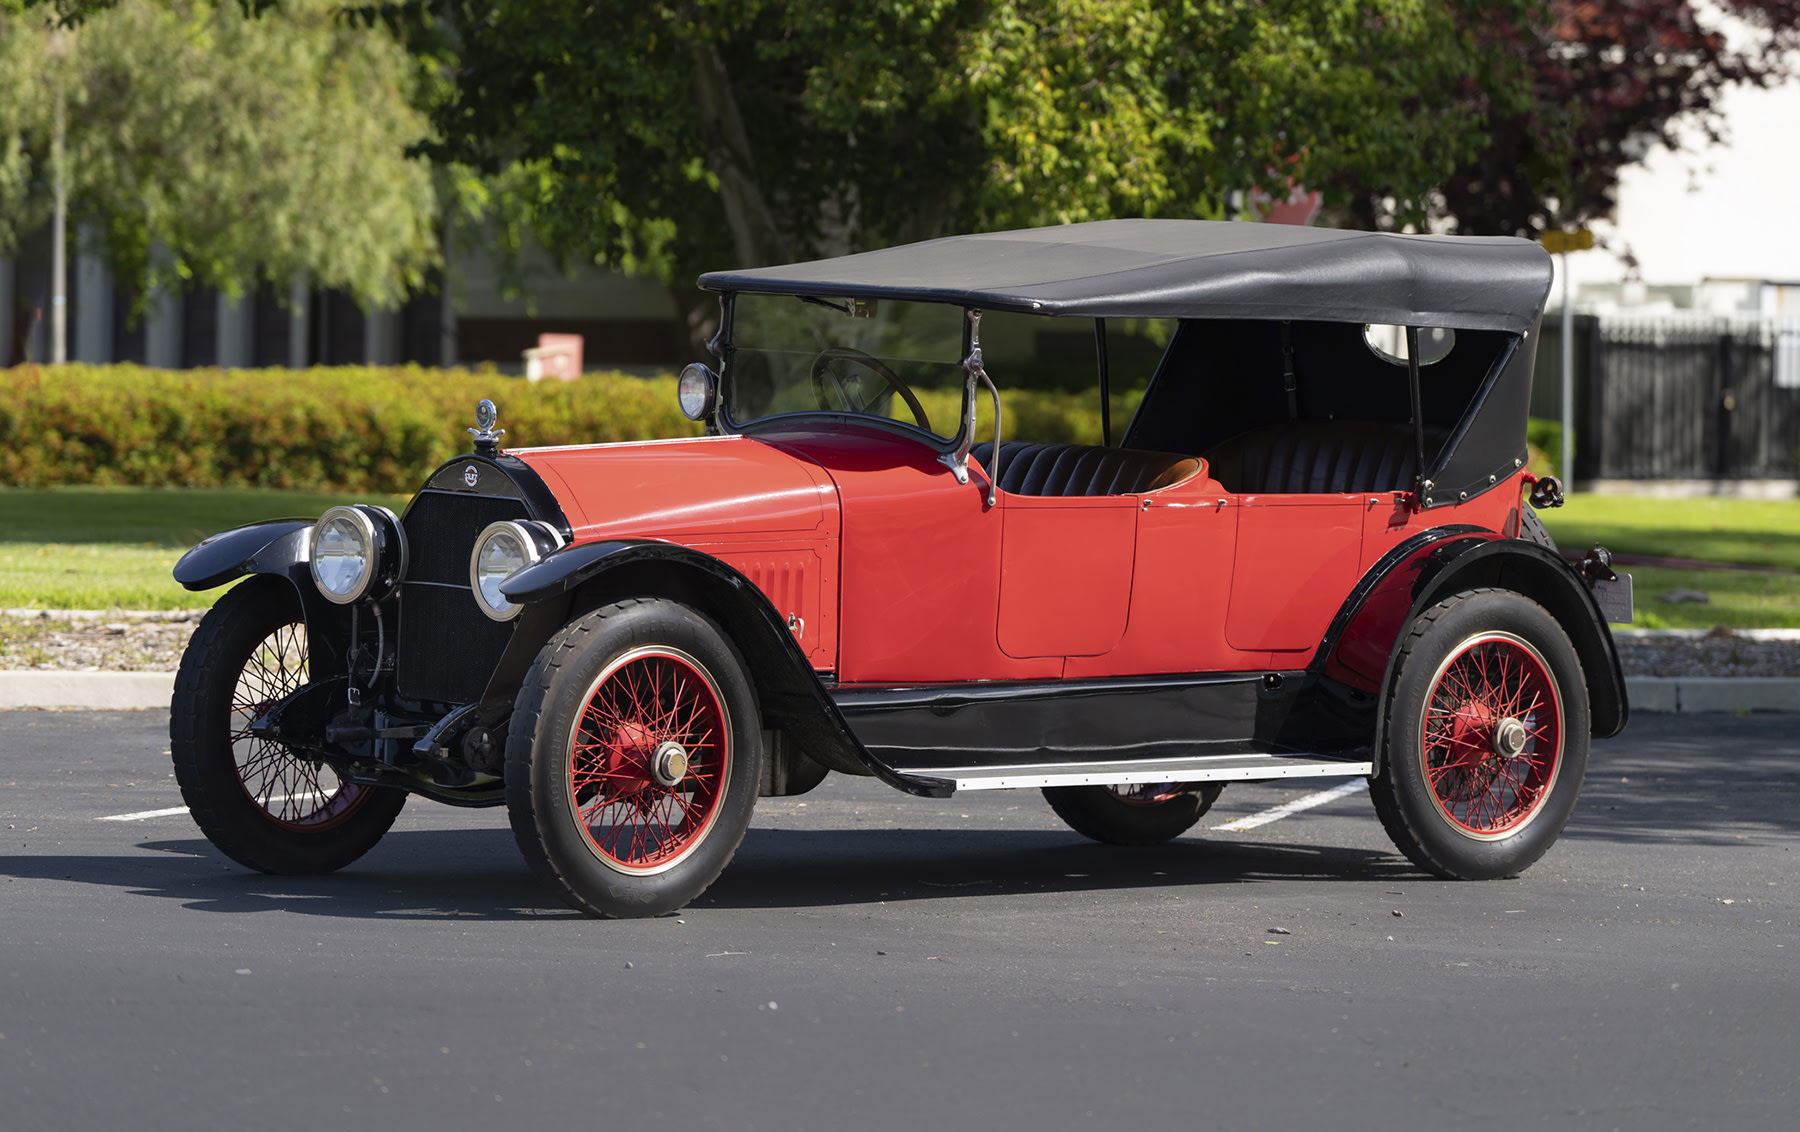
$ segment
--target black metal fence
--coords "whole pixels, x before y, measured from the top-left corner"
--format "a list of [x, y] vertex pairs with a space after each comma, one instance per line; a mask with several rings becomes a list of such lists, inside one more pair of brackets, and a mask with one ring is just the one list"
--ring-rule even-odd
[[[1576, 320], [1577, 479], [1767, 479], [1800, 477], [1800, 325], [1760, 318], [1664, 317]], [[1533, 415], [1559, 416], [1554, 398], [1560, 396], [1559, 338], [1547, 332], [1540, 349], [1539, 368], [1548, 380], [1533, 395]]]

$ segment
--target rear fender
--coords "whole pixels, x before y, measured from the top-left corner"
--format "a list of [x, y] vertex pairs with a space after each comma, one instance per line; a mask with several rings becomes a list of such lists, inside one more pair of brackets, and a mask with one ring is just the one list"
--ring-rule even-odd
[[[781, 616], [758, 587], [729, 565], [696, 550], [664, 542], [641, 540], [605, 540], [565, 548], [512, 575], [500, 586], [504, 596], [526, 608], [501, 667], [516, 688], [525, 671], [516, 662], [534, 657], [554, 632], [571, 619], [613, 601], [629, 597], [660, 597], [684, 603], [713, 619], [735, 643], [747, 663], [766, 724], [781, 730], [811, 759], [839, 772], [874, 776], [903, 791], [924, 796], [947, 796], [950, 784], [899, 774], [873, 757], [855, 737]], [[504, 689], [490, 685], [487, 699], [502, 695]], [[539, 605], [546, 614], [533, 616]]]
[[309, 668], [313, 680], [324, 680], [345, 673], [345, 647], [350, 635], [350, 610], [326, 600], [316, 587], [310, 571], [310, 536], [315, 519], [280, 519], [253, 524], [212, 535], [184, 553], [172, 571], [176, 581], [195, 593], [216, 588], [239, 578], [254, 575], [283, 578], [294, 588], [300, 598], [310, 641]]
[[[1312, 668], [1330, 680], [1375, 697], [1391, 686], [1402, 637], [1415, 618], [1433, 605], [1461, 591], [1489, 587], [1511, 590], [1544, 606], [1569, 635], [1582, 664], [1590, 700], [1592, 734], [1599, 739], [1614, 736], [1624, 728], [1630, 714], [1622, 672], [1609, 627], [1581, 576], [1552, 550], [1532, 542], [1505, 538], [1484, 529], [1458, 527], [1429, 530], [1395, 548], [1370, 570], [1348, 600], [1322, 642]], [[1379, 774], [1386, 713], [1374, 711], [1374, 749]]]

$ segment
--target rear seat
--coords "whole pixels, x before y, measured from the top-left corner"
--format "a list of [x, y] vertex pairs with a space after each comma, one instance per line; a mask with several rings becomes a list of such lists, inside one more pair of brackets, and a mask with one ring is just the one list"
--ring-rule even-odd
[[[1002, 441], [998, 488], [1011, 494], [1037, 496], [1086, 496], [1138, 494], [1176, 485], [1195, 475], [1202, 466], [1197, 458], [1171, 453], [1066, 444]], [[992, 442], [973, 446], [970, 454], [986, 468], [991, 468]]]
[[[1280, 424], [1231, 437], [1203, 453], [1212, 476], [1231, 492], [1276, 494], [1403, 491], [1415, 488], [1418, 471], [1416, 442], [1410, 425], [1385, 422], [1343, 421], [1299, 421]], [[1438, 446], [1443, 436], [1436, 430], [1427, 430], [1427, 451]]]

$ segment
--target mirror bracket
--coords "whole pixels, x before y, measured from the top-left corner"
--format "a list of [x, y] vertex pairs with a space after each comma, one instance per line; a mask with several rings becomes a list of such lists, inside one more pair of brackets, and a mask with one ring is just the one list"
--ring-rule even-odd
[[979, 385], [985, 384], [992, 395], [996, 415], [995, 448], [989, 473], [988, 503], [991, 507], [995, 502], [995, 484], [998, 478], [1000, 427], [1000, 404], [997, 389], [985, 371], [979, 336], [980, 311], [971, 307], [967, 312], [970, 329], [970, 349], [962, 364], [966, 374], [964, 397], [966, 413], [957, 448], [940, 456], [939, 461], [948, 467], [959, 484], [966, 485], [969, 481], [968, 463], [978, 422], [976, 397]]

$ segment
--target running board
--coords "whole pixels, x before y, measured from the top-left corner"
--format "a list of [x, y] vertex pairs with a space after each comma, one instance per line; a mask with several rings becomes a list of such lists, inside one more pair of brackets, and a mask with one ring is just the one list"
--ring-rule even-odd
[[910, 777], [928, 778], [953, 783], [956, 790], [980, 790], [1061, 786], [1248, 781], [1310, 777], [1362, 777], [1373, 773], [1372, 762], [1305, 754], [1235, 754], [1227, 755], [1099, 763], [1058, 763], [971, 767], [906, 768], [900, 772]]

